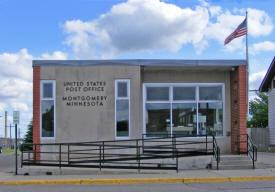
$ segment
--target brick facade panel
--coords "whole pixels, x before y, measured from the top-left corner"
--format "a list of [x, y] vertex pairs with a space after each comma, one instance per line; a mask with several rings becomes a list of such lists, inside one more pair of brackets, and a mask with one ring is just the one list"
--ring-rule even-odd
[[236, 70], [231, 72], [231, 147], [232, 153], [236, 153], [239, 151], [243, 151], [241, 150], [246, 149], [246, 137], [240, 136], [242, 137], [238, 136], [238, 135], [247, 133], [246, 128], [247, 106], [247, 94], [246, 81], [247, 75], [246, 70], [246, 66], [239, 66]]
[[[33, 69], [33, 143], [35, 144], [39, 144], [40, 142], [40, 66], [34, 66]], [[38, 160], [40, 159], [40, 155], [38, 153], [35, 158]], [[38, 145], [36, 148], [37, 152], [41, 151], [40, 150], [40, 148]], [[32, 148], [35, 150], [35, 147]]]

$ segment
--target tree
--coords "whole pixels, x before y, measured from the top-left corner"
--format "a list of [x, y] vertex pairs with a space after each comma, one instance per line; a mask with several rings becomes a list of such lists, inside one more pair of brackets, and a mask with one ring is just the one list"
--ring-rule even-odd
[[[32, 144], [33, 142], [33, 121], [31, 121], [28, 126], [27, 135], [26, 133], [25, 137], [23, 141], [23, 144], [31, 143]], [[33, 145], [24, 145], [24, 150], [32, 150], [33, 147], [31, 146]]]
[[266, 128], [268, 125], [268, 96], [264, 93], [257, 93], [257, 97], [251, 101], [249, 101], [249, 113], [251, 116], [251, 117], [247, 122], [247, 127], [259, 127]]

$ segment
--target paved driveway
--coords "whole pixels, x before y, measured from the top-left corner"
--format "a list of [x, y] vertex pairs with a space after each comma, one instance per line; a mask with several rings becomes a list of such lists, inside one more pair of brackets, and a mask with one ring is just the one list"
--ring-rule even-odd
[[257, 160], [256, 168], [275, 168], [275, 153], [259, 152], [258, 153], [258, 162]]
[[[13, 171], [14, 171], [14, 164], [15, 160], [14, 162], [15, 157], [14, 154], [0, 154], [0, 171], [2, 172], [9, 173]], [[18, 162], [20, 162], [20, 159], [19, 161], [20, 156], [18, 156]]]

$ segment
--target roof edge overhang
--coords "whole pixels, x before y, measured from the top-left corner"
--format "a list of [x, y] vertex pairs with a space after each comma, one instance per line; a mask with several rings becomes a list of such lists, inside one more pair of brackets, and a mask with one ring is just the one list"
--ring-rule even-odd
[[262, 81], [260, 86], [259, 89], [260, 92], [267, 92], [268, 90], [268, 85], [271, 81], [272, 80], [274, 75], [275, 75], [275, 57], [274, 57], [270, 65], [264, 78], [263, 81]]
[[126, 59], [124, 60], [33, 60], [32, 64], [34, 65], [32, 66], [105, 66], [111, 65], [126, 66], [140, 66], [163, 67], [191, 67], [202, 66], [207, 67], [205, 66], [222, 67], [228, 67], [241, 66], [246, 65], [246, 60], [190, 60], [156, 59]]

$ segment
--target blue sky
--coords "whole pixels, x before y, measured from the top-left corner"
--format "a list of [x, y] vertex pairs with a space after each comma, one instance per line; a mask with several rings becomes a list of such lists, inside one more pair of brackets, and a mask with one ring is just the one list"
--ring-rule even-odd
[[[2, 117], [6, 109], [9, 114], [9, 119], [11, 123], [13, 110], [21, 110], [21, 137], [25, 133], [27, 125], [32, 117], [32, 59], [129, 59], [133, 58], [180, 59], [245, 59], [245, 38], [243, 37], [234, 40], [226, 46], [222, 45], [224, 40], [243, 20], [247, 9], [248, 11], [248, 28], [250, 72], [250, 89], [257, 89], [265, 73], [275, 54], [275, 40], [274, 27], [275, 15], [274, 10], [275, 0], [208, 0], [86, 0], [46, 0], [42, 1], [32, 0], [0, 0], [0, 113]], [[4, 135], [4, 119], [0, 116], [0, 137]]]

